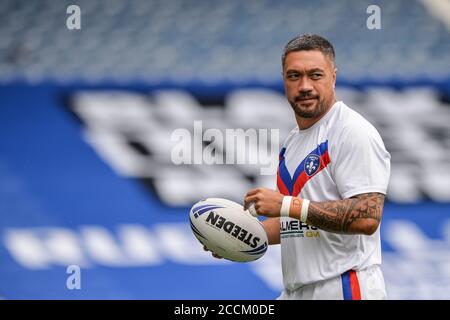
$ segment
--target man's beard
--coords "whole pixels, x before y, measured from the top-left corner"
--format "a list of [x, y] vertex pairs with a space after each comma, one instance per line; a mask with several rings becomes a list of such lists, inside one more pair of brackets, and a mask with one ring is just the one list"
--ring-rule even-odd
[[[320, 117], [328, 109], [329, 103], [320, 99], [319, 97], [313, 97], [316, 99], [316, 104], [314, 108], [312, 109], [301, 106], [301, 99], [305, 99], [307, 97], [296, 97], [293, 101], [289, 101], [290, 104], [294, 111], [297, 116], [304, 118], [311, 118], [309, 119]], [[315, 103], [312, 99], [310, 103]]]

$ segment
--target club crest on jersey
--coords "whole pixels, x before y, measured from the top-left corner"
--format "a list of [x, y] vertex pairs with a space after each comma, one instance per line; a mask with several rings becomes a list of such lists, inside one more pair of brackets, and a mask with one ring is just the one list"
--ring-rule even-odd
[[311, 176], [315, 174], [318, 170], [320, 166], [320, 158], [319, 156], [314, 154], [309, 154], [305, 160], [304, 168], [305, 172], [308, 176]]

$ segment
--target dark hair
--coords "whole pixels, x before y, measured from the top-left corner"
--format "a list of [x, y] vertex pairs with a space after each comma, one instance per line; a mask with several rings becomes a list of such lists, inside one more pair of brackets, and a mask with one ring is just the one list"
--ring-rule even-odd
[[318, 35], [312, 34], [305, 34], [297, 36], [289, 41], [284, 48], [282, 56], [282, 66], [284, 71], [285, 60], [288, 53], [296, 51], [301, 51], [318, 50], [322, 52], [325, 56], [329, 57], [334, 65], [335, 58], [335, 54], [334, 49], [332, 45], [329, 41], [322, 37]]

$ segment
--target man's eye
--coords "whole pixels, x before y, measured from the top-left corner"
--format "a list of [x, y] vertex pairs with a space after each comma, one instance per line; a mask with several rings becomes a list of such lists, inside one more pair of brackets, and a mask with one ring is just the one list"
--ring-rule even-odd
[[289, 74], [288, 77], [289, 79], [293, 79], [298, 78], [298, 74]]
[[321, 77], [323, 75], [319, 73], [313, 73], [312, 76], [313, 79], [317, 79]]

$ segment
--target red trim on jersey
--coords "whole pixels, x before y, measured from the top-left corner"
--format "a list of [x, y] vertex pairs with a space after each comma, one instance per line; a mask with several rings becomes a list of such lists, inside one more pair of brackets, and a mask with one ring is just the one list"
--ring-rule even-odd
[[361, 300], [361, 295], [359, 283], [357, 276], [357, 274], [355, 270], [350, 270], [349, 274], [350, 278], [350, 284], [352, 295], [352, 300]]
[[[303, 169], [303, 171], [299, 176], [296, 181], [293, 189], [292, 196], [298, 196], [302, 190], [305, 184], [313, 177], [328, 165], [331, 161], [327, 149], [320, 157], [320, 166], [318, 170], [311, 176], [307, 175]], [[278, 174], [278, 176], [278, 181], [280, 178]]]

